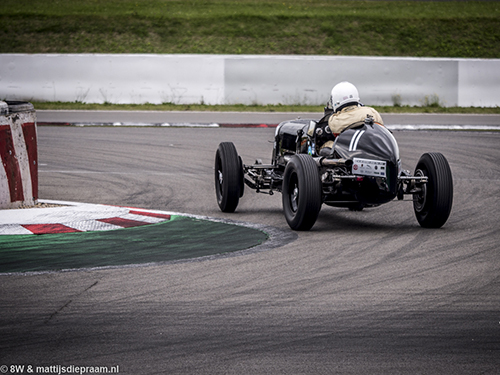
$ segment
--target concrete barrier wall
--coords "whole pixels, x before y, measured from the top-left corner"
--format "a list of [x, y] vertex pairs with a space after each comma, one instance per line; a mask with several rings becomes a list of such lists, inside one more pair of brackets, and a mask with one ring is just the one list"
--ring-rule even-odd
[[215, 104], [300, 104], [323, 105], [328, 99], [329, 93], [334, 84], [343, 80], [351, 81], [358, 87], [363, 103], [373, 105], [421, 105], [436, 102], [443, 106], [500, 106], [500, 59], [388, 58], [384, 57], [314, 56], [209, 55], [108, 55], [70, 54], [66, 55], [46, 54], [0, 54], [0, 99], [39, 101], [59, 101], [95, 103], [161, 103], [192, 104], [196, 103]]
[[24, 205], [32, 205], [36, 203], [38, 198], [38, 154], [37, 147], [36, 114], [34, 108], [30, 103], [16, 102], [0, 102], [0, 156], [2, 163], [0, 170], [0, 208], [15, 208]]

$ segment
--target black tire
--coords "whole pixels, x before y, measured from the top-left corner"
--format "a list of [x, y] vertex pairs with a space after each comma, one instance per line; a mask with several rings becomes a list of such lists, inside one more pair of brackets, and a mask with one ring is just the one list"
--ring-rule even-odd
[[217, 150], [215, 160], [215, 186], [217, 201], [222, 212], [234, 212], [238, 205], [239, 199], [243, 194], [244, 189], [243, 176], [243, 170], [241, 158], [238, 155], [235, 147], [232, 142], [221, 142]]
[[316, 221], [321, 208], [322, 200], [322, 188], [317, 165], [313, 158], [309, 155], [305, 154], [298, 154], [293, 156], [287, 164], [284, 172], [282, 198], [285, 217], [291, 229], [296, 230], [308, 230], [312, 228]]
[[439, 228], [443, 226], [449, 217], [451, 211], [453, 200], [453, 183], [451, 170], [447, 160], [441, 153], [426, 153], [421, 156], [415, 170], [415, 176], [421, 176], [423, 175], [428, 177], [428, 182], [424, 184], [422, 192], [414, 195], [414, 209], [416, 217], [420, 225], [425, 228]]

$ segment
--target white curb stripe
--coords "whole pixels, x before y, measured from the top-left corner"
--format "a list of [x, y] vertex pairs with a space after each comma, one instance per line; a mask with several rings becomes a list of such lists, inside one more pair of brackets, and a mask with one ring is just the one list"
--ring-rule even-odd
[[51, 201], [40, 200], [41, 203], [46, 203], [60, 205], [59, 207], [20, 209], [0, 210], [0, 235], [9, 235], [34, 234], [22, 225], [32, 225], [59, 224], [82, 232], [91, 231], [100, 231], [121, 229], [128, 226], [124, 223], [122, 227], [119, 220], [112, 224], [105, 221], [115, 218], [133, 222], [131, 227], [150, 224], [155, 224], [171, 220], [169, 217], [170, 213], [159, 211], [128, 207], [101, 205], [71, 202]]
[[72, 228], [83, 232], [88, 231], [103, 231], [110, 230], [121, 229], [122, 227], [115, 225], [94, 220], [89, 220], [85, 221], [65, 223], [62, 224]]
[[119, 216], [122, 218], [130, 220], [145, 222], [152, 224], [161, 223], [159, 222], [167, 221], [166, 219], [149, 216], [134, 214], [129, 214]]
[[32, 235], [33, 233], [27, 229], [18, 224], [11, 224], [9, 225], [0, 225], [0, 235]]

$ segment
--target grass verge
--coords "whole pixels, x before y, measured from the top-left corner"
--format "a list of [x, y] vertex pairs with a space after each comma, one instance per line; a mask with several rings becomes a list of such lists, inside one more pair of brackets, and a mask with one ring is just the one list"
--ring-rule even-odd
[[376, 1], [288, 0], [88, 0], [70, 1], [48, 0], [3, 0], [0, 6], [0, 53], [161, 53], [259, 54], [352, 55], [377, 56], [454, 57], [500, 58], [500, 4], [496, 2], [474, 1]]
[[[199, 104], [179, 105], [167, 103], [158, 105], [154, 104], [91, 104], [76, 102], [32, 102], [36, 110], [109, 110], [132, 111], [215, 111], [226, 112], [230, 111], [239, 112], [323, 112], [323, 106], [305, 106], [273, 105], [203, 105]], [[433, 105], [431, 106], [374, 106], [379, 112], [386, 113], [452, 113], [475, 114], [500, 114], [500, 107], [444, 107]]]

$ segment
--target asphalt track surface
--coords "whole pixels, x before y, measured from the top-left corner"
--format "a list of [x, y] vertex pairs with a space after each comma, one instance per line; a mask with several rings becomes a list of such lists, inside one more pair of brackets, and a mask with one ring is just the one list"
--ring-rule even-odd
[[[139, 374], [496, 374], [500, 373], [500, 262], [499, 258], [500, 132], [396, 131], [404, 168], [412, 170], [423, 152], [440, 150], [449, 160], [454, 179], [454, 206], [449, 220], [439, 231], [419, 228], [410, 202], [394, 202], [360, 212], [324, 207], [312, 231], [299, 233], [296, 240], [278, 248], [232, 257], [141, 267], [41, 274], [0, 276], [0, 365], [37, 365], [119, 366], [120, 373]], [[181, 212], [261, 224], [289, 230], [281, 210], [281, 195], [259, 195], [247, 189], [235, 214], [223, 214], [218, 210], [213, 185], [213, 161], [218, 142], [232, 140], [245, 163], [270, 159], [274, 128], [213, 128], [201, 129], [142, 127], [38, 127], [41, 198], [121, 205]]]
[[[109, 125], [154, 125], [217, 124], [235, 125], [242, 124], [268, 124], [275, 125], [282, 121], [299, 117], [317, 119], [321, 118], [321, 113], [256, 112], [252, 113], [228, 112], [218, 112], [174, 111], [170, 112], [154, 111], [139, 111], [135, 112], [125, 111], [94, 111], [72, 110], [60, 111], [42, 110], [37, 112], [38, 122], [44, 124], [52, 124]], [[487, 127], [493, 127], [498, 130], [500, 126], [500, 115], [496, 114], [477, 115], [471, 114], [383, 114], [385, 125], [394, 126], [429, 125], [436, 126], [464, 126], [472, 128]]]

